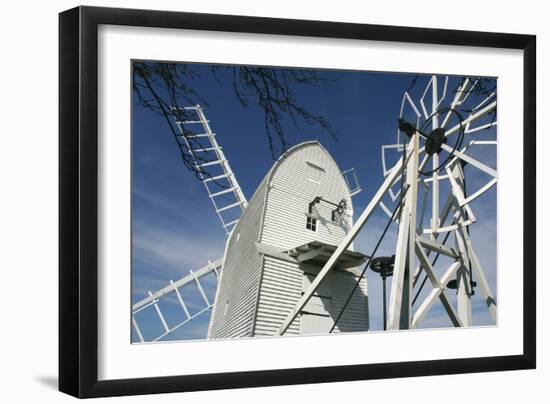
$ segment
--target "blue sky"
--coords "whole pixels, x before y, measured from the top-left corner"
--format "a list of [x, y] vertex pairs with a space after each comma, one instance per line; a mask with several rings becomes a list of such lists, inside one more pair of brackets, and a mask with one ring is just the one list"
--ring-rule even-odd
[[[226, 237], [203, 186], [181, 162], [176, 144], [163, 119], [135, 102], [133, 117], [133, 216], [132, 303], [137, 302], [146, 296], [148, 290], [154, 291], [180, 278], [223, 255]], [[380, 151], [382, 145], [395, 143], [397, 122], [403, 94], [417, 75], [405, 74], [345, 71], [319, 71], [319, 75], [326, 80], [316, 86], [295, 85], [291, 88], [297, 100], [315, 115], [323, 115], [337, 133], [337, 140], [319, 127], [302, 122], [297, 130], [288, 121], [284, 131], [292, 145], [308, 140], [319, 140], [333, 156], [342, 169], [355, 168], [363, 191], [353, 198], [355, 217], [360, 214], [382, 182], [382, 173]], [[222, 71], [219, 82], [214, 80], [207, 65], [193, 65], [198, 77], [188, 83], [210, 104], [204, 110], [246, 197], [250, 198], [273, 162], [266, 137], [261, 110], [253, 103], [244, 109], [235, 98], [228, 73]], [[494, 188], [471, 205], [479, 221], [472, 229], [471, 236], [492, 288], [496, 292], [496, 192]], [[379, 208], [355, 241], [355, 248], [366, 254], [370, 253], [388, 218]], [[377, 275], [368, 271], [371, 329], [382, 330], [381, 280]], [[168, 340], [205, 338], [209, 314], [205, 313], [170, 336]], [[162, 327], [154, 310], [150, 308], [136, 315], [145, 338], [161, 333]], [[439, 302], [433, 307], [420, 326], [427, 328], [451, 326]], [[182, 311], [174, 297], [162, 300], [160, 305], [168, 323], [173, 325], [184, 319]], [[492, 324], [477, 290], [473, 301], [475, 326]], [[191, 312], [197, 312], [205, 305], [196, 288], [188, 287], [182, 291]], [[496, 168], [496, 153], [493, 146], [480, 146], [470, 154]], [[467, 165], [468, 189], [476, 189], [489, 180], [488, 176]], [[392, 226], [377, 255], [392, 255], [395, 247], [396, 227]], [[429, 79], [427, 75], [420, 75], [411, 90], [412, 99], [419, 99]], [[213, 301], [216, 279], [211, 274], [204, 282], [208, 298]], [[495, 129], [472, 134], [471, 139], [495, 140]], [[450, 78], [447, 99], [451, 99], [459, 78]], [[441, 258], [436, 270], [441, 274], [450, 263]], [[398, 154], [390, 155], [390, 160], [399, 158]], [[422, 295], [426, 295], [430, 288], [426, 287]], [[453, 290], [448, 293], [454, 299]]]

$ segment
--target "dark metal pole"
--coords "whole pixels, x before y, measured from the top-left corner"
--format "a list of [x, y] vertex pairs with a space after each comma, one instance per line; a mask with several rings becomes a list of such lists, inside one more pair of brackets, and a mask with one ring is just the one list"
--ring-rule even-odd
[[383, 284], [383, 316], [384, 332], [387, 328], [387, 324], [386, 303], [386, 276], [382, 276]]

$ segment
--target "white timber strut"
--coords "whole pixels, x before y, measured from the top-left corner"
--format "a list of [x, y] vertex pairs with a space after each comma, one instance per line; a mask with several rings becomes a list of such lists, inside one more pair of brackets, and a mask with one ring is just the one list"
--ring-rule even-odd
[[[457, 299], [458, 314], [463, 325], [468, 326], [472, 325], [472, 308], [471, 301], [472, 291], [470, 273], [469, 269], [471, 265], [466, 246], [466, 241], [463, 236], [463, 233], [457, 229], [454, 232], [456, 248], [460, 252], [461, 264], [456, 275]], [[451, 178], [455, 179], [455, 187], [458, 186], [457, 192], [457, 201], [463, 198], [464, 174], [461, 164], [454, 164], [451, 175]], [[459, 215], [459, 222], [463, 222], [467, 220], [465, 212], [462, 208], [458, 208], [457, 212]]]
[[414, 263], [415, 236], [416, 232], [416, 204], [418, 177], [418, 162], [419, 136], [417, 132], [413, 136], [409, 144], [409, 156], [406, 168], [406, 184], [408, 190], [404, 197], [399, 228], [397, 245], [396, 246], [394, 270], [390, 292], [390, 298], [387, 325], [388, 329], [410, 328], [410, 317], [412, 293], [411, 273]]

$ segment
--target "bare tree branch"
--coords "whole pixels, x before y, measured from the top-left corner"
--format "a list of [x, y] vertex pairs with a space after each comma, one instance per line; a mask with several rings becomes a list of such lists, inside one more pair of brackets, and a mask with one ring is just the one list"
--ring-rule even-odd
[[[290, 147], [285, 132], [285, 123], [288, 118], [295, 129], [299, 129], [301, 121], [311, 125], [317, 125], [336, 139], [336, 133], [323, 116], [313, 114], [296, 100], [293, 90], [299, 86], [316, 86], [323, 81], [314, 70], [309, 70], [244, 66], [212, 65], [210, 71], [213, 79], [220, 85], [230, 84], [237, 101], [244, 107], [257, 103], [264, 115], [264, 126], [271, 155], [275, 159]], [[195, 173], [198, 178], [211, 176], [206, 170], [196, 168], [204, 161], [198, 156], [192, 155], [182, 142], [180, 128], [174, 122], [185, 120], [185, 110], [181, 107], [199, 104], [207, 107], [209, 102], [194, 90], [193, 81], [202, 78], [192, 65], [176, 63], [133, 62], [133, 90], [138, 104], [163, 117], [179, 147], [182, 160], [187, 168]], [[201, 148], [200, 142], [191, 137], [187, 137], [189, 142], [194, 142], [193, 147]], [[229, 73], [223, 77], [230, 77], [230, 82], [224, 84], [221, 74], [224, 70]], [[193, 135], [188, 129], [181, 127], [185, 135]]]

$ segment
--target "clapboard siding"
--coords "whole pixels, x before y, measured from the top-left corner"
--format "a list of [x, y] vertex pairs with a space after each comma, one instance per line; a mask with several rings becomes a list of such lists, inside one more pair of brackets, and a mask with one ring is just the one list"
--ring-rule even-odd
[[[367, 285], [366, 278], [362, 278], [348, 305], [345, 310], [334, 331], [341, 332], [366, 331], [369, 327]], [[335, 313], [340, 313], [355, 284], [356, 284], [358, 277], [351, 274], [338, 273], [332, 284], [332, 308]]]
[[[303, 273], [298, 264], [266, 256], [264, 259], [264, 264], [258, 304], [254, 335], [261, 336], [276, 335], [282, 323], [286, 317], [292, 310], [299, 299], [302, 291], [302, 281]], [[299, 333], [299, 316], [291, 325], [286, 334], [290, 335]], [[284, 283], [280, 282], [281, 278], [287, 279]]]
[[[351, 219], [353, 214], [350, 194], [344, 179], [339, 168], [333, 159], [318, 142], [308, 142], [297, 147], [283, 157], [272, 171], [267, 200], [261, 242], [284, 249], [289, 249], [315, 240], [331, 244], [338, 244], [351, 228]], [[345, 216], [337, 223], [333, 223], [331, 219], [331, 213], [334, 207], [324, 202], [315, 205], [314, 214], [319, 216], [316, 232], [306, 229], [306, 216], [309, 204], [317, 195], [327, 200], [337, 203], [343, 199], [347, 201], [348, 209]]]
[[[359, 278], [352, 273], [345, 271], [333, 271], [329, 272], [318, 288], [316, 293], [305, 306], [303, 311], [301, 329], [301, 334], [323, 334], [329, 331], [340, 314], [346, 302]], [[368, 330], [368, 308], [367, 285], [366, 279], [362, 278], [359, 283], [335, 328], [333, 332], [343, 332], [364, 331]], [[309, 268], [306, 272], [303, 286], [305, 292], [318, 272]]]
[[253, 332], [253, 323], [257, 301], [262, 262], [262, 258], [256, 249], [255, 242], [258, 240], [264, 207], [267, 180], [264, 180], [250, 201], [247, 208], [232, 232], [227, 243], [224, 263], [219, 282], [213, 312], [210, 320], [208, 338], [227, 338], [251, 336]]

